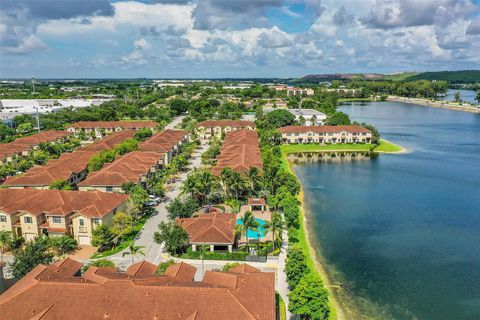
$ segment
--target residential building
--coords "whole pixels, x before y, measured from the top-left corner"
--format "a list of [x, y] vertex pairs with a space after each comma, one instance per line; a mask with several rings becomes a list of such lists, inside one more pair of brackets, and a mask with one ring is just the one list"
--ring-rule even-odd
[[[285, 109], [288, 111], [293, 115], [295, 116], [295, 121], [301, 121], [303, 117], [304, 125], [309, 126], [323, 125], [323, 124], [327, 117], [326, 114], [323, 113], [314, 109], [303, 109], [297, 108], [299, 109]], [[266, 113], [268, 113], [279, 109], [277, 108], [265, 108], [262, 110]]]
[[249, 121], [235, 120], [207, 120], [197, 124], [196, 128], [198, 134], [201, 139], [207, 140], [213, 137], [220, 137], [222, 133], [225, 133], [241, 129], [246, 129], [255, 130], [255, 123]]
[[310, 88], [303, 88], [293, 87], [289, 87], [287, 90], [287, 96], [310, 96], [314, 95], [314, 90]]
[[124, 192], [122, 186], [126, 183], [135, 183], [141, 185], [145, 184], [147, 179], [157, 170], [162, 168], [170, 162], [172, 157], [180, 151], [182, 143], [188, 141], [188, 132], [183, 130], [174, 130], [168, 129], [157, 134], [148, 139], [139, 146], [139, 150], [131, 152], [119, 157], [111, 163], [106, 164], [99, 171], [89, 174], [86, 179], [78, 184], [78, 188], [82, 191], [91, 190], [98, 190], [106, 192]]
[[32, 150], [36, 149], [40, 143], [47, 142], [51, 142], [53, 143], [63, 141], [66, 137], [70, 135], [71, 133], [65, 131], [57, 130], [49, 130], [45, 131], [42, 131], [26, 137], [19, 138], [9, 143], [0, 144], [0, 162], [4, 164], [12, 162], [16, 157], [23, 156], [28, 156]]
[[251, 168], [255, 167], [262, 171], [263, 167], [259, 145], [258, 134], [254, 131], [247, 129], [243, 129], [232, 132], [226, 134], [220, 154], [217, 158], [217, 165], [211, 169], [212, 173], [216, 175], [220, 175], [222, 170], [227, 167], [242, 173], [247, 173]]
[[271, 272], [262, 272], [258, 269], [245, 264], [232, 268], [228, 272], [208, 271], [204, 273], [202, 281], [194, 281], [196, 267], [183, 263], [176, 263], [168, 267], [164, 275], [156, 275], [157, 266], [145, 261], [132, 265], [124, 272], [120, 272], [115, 268], [105, 268], [91, 267], [81, 275], [82, 264], [72, 259], [67, 259], [50, 265], [39, 265], [0, 296], [0, 308], [2, 318], [13, 320], [36, 319], [78, 320], [91, 319], [113, 319], [117, 320], [150, 319], [222, 320], [226, 319], [247, 320], [255, 319], [264, 320], [272, 320], [276, 319], [275, 302], [275, 274]]
[[89, 192], [53, 190], [19, 189], [0, 189], [0, 230], [7, 230], [18, 236], [22, 236], [28, 241], [42, 235], [62, 235], [69, 234], [77, 240], [79, 244], [90, 244], [93, 228], [100, 224], [109, 224], [116, 211], [123, 209], [128, 198], [126, 195], [110, 194], [99, 192]]
[[91, 133], [95, 133], [95, 135], [100, 136], [111, 133], [129, 129], [132, 130], [137, 130], [145, 128], [149, 128], [155, 130], [157, 126], [157, 123], [153, 121], [82, 121], [71, 124], [65, 129], [70, 132], [78, 133], [82, 132]]
[[188, 234], [189, 237], [188, 244], [192, 246], [192, 250], [196, 251], [199, 246], [207, 245], [210, 247], [210, 251], [221, 250], [226, 250], [232, 252], [236, 239], [235, 233], [236, 221], [236, 215], [228, 213], [207, 213], [205, 214], [199, 214], [198, 216], [190, 218], [177, 219], [176, 223], [182, 226]]
[[360, 126], [352, 125], [350, 126], [291, 126], [280, 128], [279, 130], [282, 136], [282, 142], [287, 144], [304, 143], [335, 144], [346, 143], [370, 143], [372, 139], [372, 132]]
[[78, 148], [74, 152], [61, 155], [59, 159], [50, 160], [46, 165], [34, 166], [22, 175], [7, 178], [4, 185], [11, 188], [25, 188], [48, 189], [51, 183], [57, 180], [62, 180], [66, 181], [71, 185], [75, 185], [86, 177], [88, 172], [87, 168], [89, 160], [103, 150], [111, 149], [116, 145], [134, 136], [135, 130], [125, 130], [111, 135], [84, 147]]

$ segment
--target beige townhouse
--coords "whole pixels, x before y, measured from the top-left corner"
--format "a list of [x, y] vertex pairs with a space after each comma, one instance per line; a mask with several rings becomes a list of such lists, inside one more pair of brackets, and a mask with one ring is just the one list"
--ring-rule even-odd
[[349, 126], [289, 126], [281, 128], [279, 130], [282, 136], [282, 142], [288, 144], [314, 143], [323, 144], [363, 143], [371, 143], [372, 139], [372, 133], [367, 129], [360, 126], [351, 125]]

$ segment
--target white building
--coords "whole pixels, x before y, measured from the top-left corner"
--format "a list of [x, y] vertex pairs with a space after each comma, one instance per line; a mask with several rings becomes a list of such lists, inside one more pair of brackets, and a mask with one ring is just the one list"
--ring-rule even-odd
[[299, 121], [303, 118], [305, 121], [305, 126], [310, 126], [323, 125], [324, 121], [326, 120], [327, 116], [323, 113], [314, 109], [293, 109], [271, 108], [265, 108], [262, 110], [266, 113], [268, 113], [275, 110], [286, 110], [288, 111], [295, 116], [295, 121]]
[[314, 90], [309, 88], [303, 88], [293, 87], [289, 87], [287, 90], [287, 96], [310, 96], [314, 95]]

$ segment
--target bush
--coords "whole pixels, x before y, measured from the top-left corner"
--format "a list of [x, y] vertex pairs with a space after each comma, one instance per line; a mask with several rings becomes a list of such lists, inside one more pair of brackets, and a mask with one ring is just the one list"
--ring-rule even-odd
[[240, 266], [241, 264], [237, 262], [232, 262], [234, 263], [227, 263], [222, 267], [222, 271], [226, 272], [227, 271], [228, 271], [233, 268], [237, 266]]
[[168, 268], [169, 267], [175, 263], [175, 261], [171, 259], [165, 262], [160, 263], [157, 268], [156, 273], [156, 274], [160, 275], [164, 275], [165, 272]]
[[88, 263], [83, 266], [82, 268], [82, 272], [86, 272], [90, 267], [100, 267], [98, 268], [105, 267], [115, 267], [115, 264], [111, 261], [107, 259], [100, 259]]
[[308, 267], [307, 265], [306, 258], [302, 250], [298, 248], [293, 247], [288, 249], [286, 263], [285, 268], [285, 272], [287, 276], [287, 280], [289, 287], [293, 290], [308, 271]]
[[49, 237], [50, 245], [56, 252], [59, 256], [75, 251], [78, 247], [77, 241], [71, 237], [69, 236], [55, 236], [53, 237]]
[[320, 278], [312, 273], [308, 273], [301, 279], [296, 287], [289, 295], [289, 310], [293, 313], [300, 316], [303, 319], [318, 319], [320, 320], [329, 319], [330, 313], [330, 309], [328, 303], [328, 293], [323, 284]]
[[168, 214], [169, 219], [173, 220], [177, 218], [190, 218], [194, 212], [196, 212], [199, 208], [199, 206], [195, 199], [191, 197], [187, 197], [182, 200], [179, 198], [175, 198], [170, 204], [167, 208]]

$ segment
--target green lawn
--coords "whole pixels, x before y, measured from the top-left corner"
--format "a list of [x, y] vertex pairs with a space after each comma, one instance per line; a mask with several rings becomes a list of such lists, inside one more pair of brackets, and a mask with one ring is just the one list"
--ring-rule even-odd
[[328, 145], [312, 144], [291, 144], [289, 145], [282, 145], [281, 149], [284, 154], [293, 153], [305, 152], [328, 151], [369, 151], [375, 146], [372, 144], [332, 144]]
[[143, 227], [146, 222], [150, 216], [151, 215], [145, 215], [137, 221], [134, 227], [133, 226], [133, 231], [121, 241], [119, 245], [114, 248], [102, 252], [98, 252], [93, 255], [92, 255], [91, 259], [93, 259], [104, 258], [115, 254], [122, 251], [128, 247], [133, 241], [138, 233]]
[[381, 139], [380, 141], [380, 145], [375, 148], [375, 151], [379, 152], [392, 153], [401, 152], [405, 149], [400, 146], [385, 140]]

